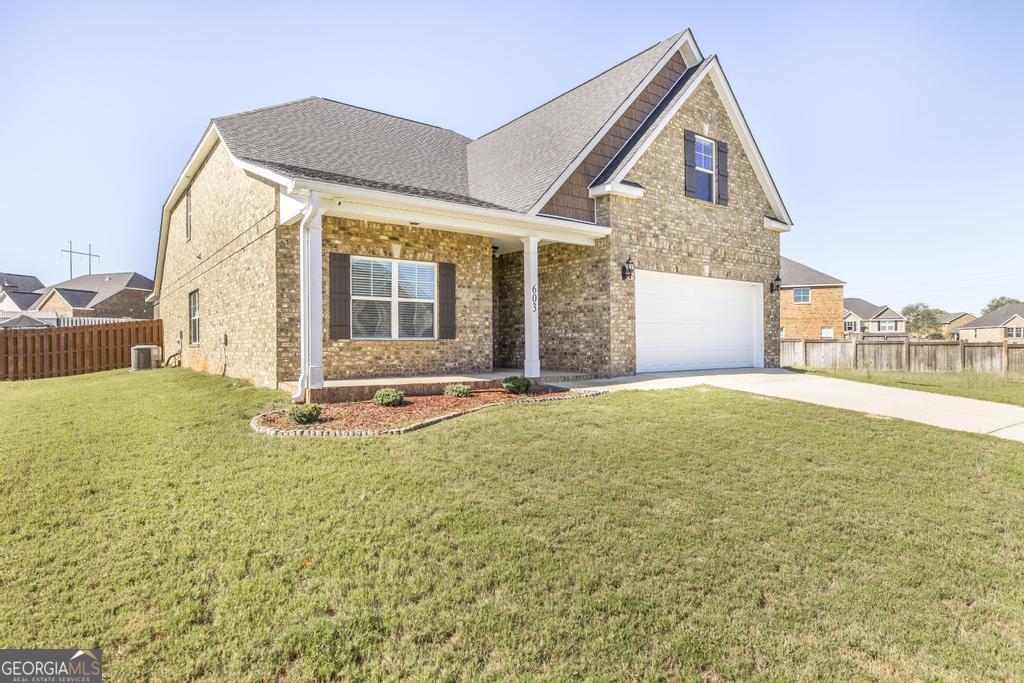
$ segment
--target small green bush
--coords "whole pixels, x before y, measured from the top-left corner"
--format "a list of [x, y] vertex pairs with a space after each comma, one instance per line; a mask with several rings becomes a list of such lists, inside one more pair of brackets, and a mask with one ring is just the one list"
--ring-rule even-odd
[[319, 404], [302, 404], [293, 406], [289, 408], [287, 413], [289, 418], [296, 423], [306, 425], [315, 423], [321, 416], [322, 408]]
[[404, 392], [394, 388], [383, 388], [376, 392], [373, 400], [379, 405], [386, 407], [395, 407], [399, 406], [403, 403], [405, 396]]
[[502, 383], [503, 388], [510, 393], [517, 394], [525, 394], [529, 391], [531, 384], [529, 379], [519, 376], [512, 376], [504, 379]]
[[471, 392], [470, 387], [464, 384], [458, 383], [453, 383], [445, 386], [443, 393], [447, 396], [461, 398], [465, 398], [469, 396]]

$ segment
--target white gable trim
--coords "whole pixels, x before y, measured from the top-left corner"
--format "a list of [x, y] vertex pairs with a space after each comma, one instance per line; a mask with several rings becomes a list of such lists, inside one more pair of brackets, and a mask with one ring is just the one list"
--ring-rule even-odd
[[674, 54], [679, 53], [688, 69], [703, 60], [703, 56], [688, 28], [661, 58], [629, 96], [625, 99], [598, 132], [527, 213], [531, 215], [537, 215], [547, 203], [615, 124], [668, 62]]
[[710, 77], [716, 87], [738, 137], [775, 214], [775, 218], [766, 217], [765, 228], [779, 230], [787, 230], [792, 225], [792, 221], [742, 112], [734, 93], [722, 69], [717, 56], [713, 56], [708, 64], [694, 75], [687, 84], [681, 95], [640, 147], [620, 170], [609, 181], [613, 183], [622, 182], [638, 160], [706, 77]]
[[607, 195], [612, 195], [630, 198], [642, 198], [645, 192], [644, 188], [636, 185], [621, 183], [607, 183], [589, 188], [588, 193], [590, 198], [594, 198]]

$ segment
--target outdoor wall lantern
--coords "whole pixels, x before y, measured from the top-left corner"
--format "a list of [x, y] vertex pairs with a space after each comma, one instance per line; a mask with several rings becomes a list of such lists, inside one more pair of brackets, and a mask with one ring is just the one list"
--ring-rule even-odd
[[774, 293], [778, 291], [781, 287], [782, 281], [781, 277], [778, 275], [770, 282], [770, 292]]
[[622, 268], [622, 279], [625, 280], [630, 278], [633, 276], [635, 269], [635, 262], [630, 255]]

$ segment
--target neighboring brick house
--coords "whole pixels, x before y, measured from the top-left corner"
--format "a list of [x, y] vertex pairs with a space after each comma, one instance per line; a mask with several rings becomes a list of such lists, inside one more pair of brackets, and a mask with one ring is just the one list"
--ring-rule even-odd
[[1024, 343], [1024, 303], [1016, 303], [1003, 306], [959, 327], [956, 331], [961, 341], [976, 342], [1001, 342], [1005, 340], [1011, 343]]
[[137, 273], [130, 272], [82, 275], [40, 290], [31, 310], [50, 313], [68, 317], [89, 317], [153, 319], [153, 305], [146, 300], [153, 293], [153, 281]]
[[804, 339], [842, 339], [844, 313], [844, 282], [840, 280], [785, 257], [781, 257], [780, 316], [780, 336], [785, 338]]
[[890, 307], [876, 305], [859, 298], [845, 298], [844, 303], [844, 335], [846, 339], [883, 340], [901, 340], [907, 338], [906, 318]]
[[704, 57], [689, 31], [678, 33], [476, 140], [444, 129], [316, 97], [212, 120], [164, 205], [156, 266], [157, 316], [164, 320], [168, 355], [180, 350], [183, 365], [274, 386], [299, 379], [298, 397], [332, 379], [466, 372], [519, 366], [527, 376], [538, 377], [542, 369], [611, 375], [653, 370], [778, 365], [779, 235], [792, 223], [716, 57]]
[[937, 318], [940, 326], [939, 330], [945, 340], [959, 339], [957, 329], [962, 326], [972, 322], [977, 319], [975, 315], [965, 312], [957, 312], [953, 313], [944, 313]]

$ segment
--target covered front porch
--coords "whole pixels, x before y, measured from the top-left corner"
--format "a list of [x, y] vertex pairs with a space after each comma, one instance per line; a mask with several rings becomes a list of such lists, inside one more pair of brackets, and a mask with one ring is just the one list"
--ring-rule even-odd
[[[298, 378], [292, 381], [286, 373], [281, 384], [298, 401], [362, 400], [383, 386], [394, 386], [413, 396], [440, 392], [446, 383], [464, 383], [476, 388], [497, 386], [508, 375], [522, 375], [538, 381], [585, 378], [582, 373], [542, 372], [540, 364], [539, 313], [542, 294], [538, 285], [538, 248], [543, 244], [594, 245], [596, 240], [608, 234], [608, 228], [478, 207], [461, 207], [455, 212], [450, 202], [404, 197], [397, 207], [394, 195], [359, 189], [331, 190], [311, 188], [303, 194], [282, 195], [282, 222], [298, 223], [299, 306], [301, 355]], [[491, 346], [495, 333], [491, 318], [493, 302], [489, 281], [485, 297], [481, 290], [481, 273], [490, 273], [495, 255], [522, 253], [522, 325], [515, 335], [521, 337], [522, 367], [503, 368], [490, 352], [480, 353], [482, 338]], [[405, 337], [405, 314], [414, 304], [403, 299], [406, 269], [437, 273], [436, 292], [426, 297], [434, 307], [433, 333], [422, 330], [416, 338]], [[361, 279], [368, 259], [379, 262], [384, 273], [380, 279], [382, 290], [393, 293], [392, 321], [388, 323], [384, 299], [374, 318], [381, 333], [367, 336], [365, 318], [355, 319], [356, 303], [362, 317], [370, 297], [355, 291], [354, 263], [359, 262]], [[377, 241], [337, 227], [340, 219], [378, 230]], [[453, 245], [463, 242], [470, 251], [453, 253]], [[472, 254], [465, 268], [458, 261], [464, 254]], [[325, 237], [325, 218], [330, 227], [329, 245]], [[463, 233], [457, 242], [444, 234]], [[407, 236], [415, 242], [405, 244], [397, 235]], [[337, 282], [343, 282], [340, 304]], [[379, 279], [374, 265], [374, 289]]]

